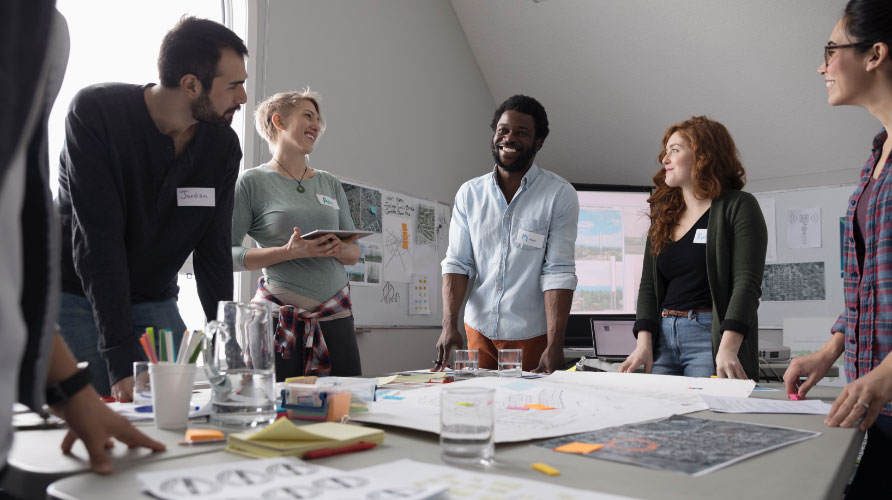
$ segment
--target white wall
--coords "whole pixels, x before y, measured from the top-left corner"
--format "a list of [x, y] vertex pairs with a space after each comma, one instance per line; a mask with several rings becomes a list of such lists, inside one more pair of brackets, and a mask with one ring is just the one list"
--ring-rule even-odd
[[[495, 106], [449, 0], [350, 0], [299, 1], [273, 0], [258, 4], [258, 47], [253, 56], [260, 62], [257, 77], [258, 97], [308, 86], [322, 94], [321, 107], [328, 125], [311, 158], [311, 166], [366, 184], [451, 203], [461, 182], [491, 169], [489, 122]], [[440, 329], [416, 330], [377, 330], [358, 334], [364, 374], [373, 375], [395, 370], [429, 366]], [[253, 151], [252, 165], [269, 160], [268, 149], [258, 147]]]
[[823, 60], [823, 48], [846, 0], [548, 0], [540, 2], [512, 0], [451, 0], [496, 102], [518, 91], [539, 98], [548, 110], [552, 131], [540, 155], [542, 165], [575, 182], [632, 184], [649, 184], [659, 167], [656, 160], [665, 128], [694, 114], [705, 114], [724, 123], [735, 138], [748, 174], [750, 192], [855, 183], [874, 136], [881, 124], [861, 108], [830, 108], [823, 79], [816, 71]]

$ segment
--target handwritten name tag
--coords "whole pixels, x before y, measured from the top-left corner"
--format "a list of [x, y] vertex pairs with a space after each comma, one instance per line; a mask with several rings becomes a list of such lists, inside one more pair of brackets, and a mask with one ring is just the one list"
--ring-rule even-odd
[[317, 198], [321, 205], [330, 207], [335, 209], [339, 209], [339, 204], [338, 206], [337, 200], [321, 194], [316, 194]]
[[204, 206], [211, 207], [215, 206], [215, 188], [187, 187], [181, 187], [177, 189], [177, 202], [178, 206]]
[[693, 243], [700, 244], [705, 244], [707, 241], [707, 229], [697, 229], [695, 233]]
[[516, 239], [517, 243], [524, 245], [529, 246], [536, 248], [543, 248], [545, 239], [544, 235], [542, 235], [520, 229], [517, 234]]

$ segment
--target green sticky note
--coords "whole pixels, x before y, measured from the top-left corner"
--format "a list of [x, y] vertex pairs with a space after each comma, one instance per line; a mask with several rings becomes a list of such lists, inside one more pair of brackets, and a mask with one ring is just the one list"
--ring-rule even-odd
[[375, 214], [377, 211], [377, 207], [375, 206], [370, 206], [369, 209], [371, 213]]

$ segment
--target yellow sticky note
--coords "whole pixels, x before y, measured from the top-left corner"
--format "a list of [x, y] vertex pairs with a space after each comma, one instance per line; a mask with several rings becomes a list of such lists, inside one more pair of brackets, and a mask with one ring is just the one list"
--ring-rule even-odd
[[188, 429], [185, 433], [185, 441], [190, 442], [194, 442], [220, 439], [224, 438], [224, 434], [220, 430], [210, 429]]
[[474, 406], [474, 404], [469, 402], [457, 402], [456, 405], [468, 407], [470, 407]]
[[557, 408], [553, 407], [552, 407], [541, 404], [526, 404], [524, 406], [530, 409], [541, 410], [553, 410]]
[[569, 453], [573, 453], [586, 454], [600, 449], [605, 446], [602, 444], [576, 442], [571, 443], [554, 448], [554, 451]]
[[553, 476], [560, 475], [560, 471], [554, 468], [543, 463], [533, 463], [531, 466], [532, 469], [539, 471], [548, 475]]

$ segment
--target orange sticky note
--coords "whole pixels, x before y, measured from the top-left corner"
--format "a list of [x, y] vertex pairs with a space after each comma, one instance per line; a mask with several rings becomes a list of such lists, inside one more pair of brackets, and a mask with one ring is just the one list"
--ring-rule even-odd
[[406, 223], [402, 223], [401, 225], [402, 227], [402, 231], [407, 231], [407, 225]]
[[349, 414], [351, 401], [351, 392], [342, 392], [344, 393], [330, 394], [328, 397], [328, 408], [327, 421], [340, 421], [343, 416]]
[[408, 249], [408, 241], [405, 241], [405, 239], [402, 243], [402, 248], [404, 249]]
[[224, 435], [220, 430], [210, 429], [188, 429], [185, 433], [185, 441], [190, 442], [196, 442], [201, 441], [223, 439]]
[[555, 451], [567, 453], [574, 453], [585, 454], [599, 450], [605, 446], [602, 444], [575, 442], [564, 445], [552, 449]]
[[557, 408], [553, 407], [552, 407], [541, 404], [528, 404], [524, 405], [524, 406], [531, 409], [540, 410], [553, 410]]

